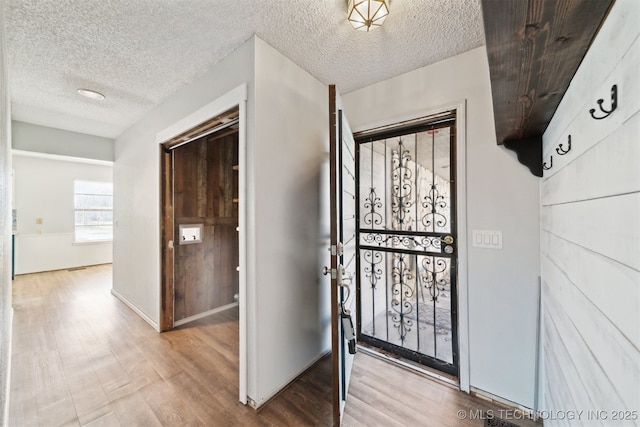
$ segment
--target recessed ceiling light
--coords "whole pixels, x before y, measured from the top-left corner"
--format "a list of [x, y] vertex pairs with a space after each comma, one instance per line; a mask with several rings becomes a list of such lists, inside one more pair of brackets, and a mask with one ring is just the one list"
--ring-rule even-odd
[[90, 98], [96, 100], [103, 100], [105, 99], [105, 95], [96, 91], [88, 89], [82, 89], [82, 88], [77, 90], [78, 93], [88, 98]]

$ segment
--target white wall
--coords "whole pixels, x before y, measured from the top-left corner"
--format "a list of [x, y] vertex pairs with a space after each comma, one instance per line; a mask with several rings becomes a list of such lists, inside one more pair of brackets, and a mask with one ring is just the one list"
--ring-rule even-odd
[[[115, 144], [114, 185], [114, 247], [113, 290], [144, 314], [148, 319], [157, 324], [159, 317], [160, 281], [160, 148], [155, 138], [158, 133], [238, 86], [247, 82], [251, 94], [254, 80], [253, 41], [250, 40], [196, 81], [170, 97], [116, 139]], [[248, 139], [253, 131], [253, 97], [248, 101]]]
[[[470, 372], [469, 380], [472, 387], [530, 408], [534, 406], [536, 337], [539, 261], [539, 180], [515, 160], [515, 156], [496, 144], [489, 75], [486, 49], [482, 47], [443, 61], [344, 95], [346, 113], [354, 132], [409, 118], [425, 116], [442, 106], [466, 100], [466, 166], [467, 241], [471, 241], [471, 230], [500, 230], [503, 234], [503, 250], [496, 250], [467, 247], [468, 287], [468, 307], [462, 306], [458, 310], [468, 313]], [[458, 249], [464, 256], [465, 248]]]
[[[12, 121], [12, 142], [15, 176], [15, 191], [14, 200], [18, 215], [18, 228], [16, 239], [15, 274], [22, 274], [106, 263], [112, 262], [112, 243], [106, 242], [74, 245], [73, 202], [73, 179], [112, 182], [114, 141], [110, 139], [17, 121]], [[43, 225], [36, 224], [36, 218], [43, 218]]]
[[[615, 411], [637, 411], [640, 407], [640, 99], [639, 73], [640, 69], [640, 3], [635, 0], [618, 0], [589, 50], [543, 137], [545, 161], [553, 154], [553, 168], [545, 173], [541, 188], [541, 242], [543, 298], [544, 409], [552, 413], [565, 410], [585, 410], [583, 417], [572, 425], [581, 425], [590, 418], [586, 411], [602, 411], [607, 418], [603, 425], [640, 425], [638, 421], [623, 424], [612, 419]], [[596, 100], [603, 97], [605, 109], [610, 106], [610, 89], [616, 83], [618, 90], [618, 107], [607, 119], [593, 120], [588, 110], [598, 108]], [[555, 150], [561, 142], [566, 149], [569, 134], [572, 140], [571, 152], [561, 157]], [[544, 426], [569, 425], [561, 420], [548, 419]]]
[[[107, 263], [112, 262], [112, 242], [84, 244], [74, 244], [74, 180], [113, 182], [113, 166], [108, 162], [101, 162], [15, 151], [13, 157], [14, 181], [14, 200], [17, 213], [17, 225], [15, 259], [15, 274], [23, 274]], [[35, 223], [37, 218], [42, 218], [42, 224]]]
[[10, 115], [11, 116], [8, 75], [6, 60], [4, 8], [5, 4], [4, 0], [0, 0], [0, 403], [0, 424], [6, 425], [8, 419], [11, 346], [11, 333], [13, 313], [11, 305], [11, 173], [11, 145], [10, 141], [11, 127]]
[[329, 213], [328, 194], [320, 191], [325, 181], [328, 186], [327, 166], [329, 146], [328, 87], [320, 82], [261, 40], [256, 38], [256, 114], [255, 119], [256, 139], [252, 159], [255, 170], [255, 228], [256, 250], [255, 269], [256, 351], [261, 355], [257, 359], [256, 396], [260, 404], [301, 372], [330, 348], [330, 285], [328, 277], [320, 275], [322, 267], [318, 253], [327, 254], [324, 265], [328, 265], [328, 240], [329, 226], [325, 216]]
[[248, 86], [247, 115], [247, 165], [245, 173], [247, 188], [247, 293], [248, 395], [258, 406], [294, 378], [328, 348], [330, 322], [321, 310], [329, 306], [320, 300], [330, 285], [319, 282], [318, 240], [322, 237], [319, 228], [321, 171], [327, 149], [328, 129], [328, 93], [326, 87], [256, 37], [250, 40], [194, 83], [175, 94], [116, 139], [114, 174], [115, 214], [114, 259], [114, 291], [138, 310], [153, 324], [159, 321], [160, 259], [160, 172], [157, 134], [244, 83]]
[[113, 162], [114, 158], [114, 143], [112, 139], [49, 127], [18, 121], [12, 121], [12, 149], [18, 150], [66, 156], [107, 161]]

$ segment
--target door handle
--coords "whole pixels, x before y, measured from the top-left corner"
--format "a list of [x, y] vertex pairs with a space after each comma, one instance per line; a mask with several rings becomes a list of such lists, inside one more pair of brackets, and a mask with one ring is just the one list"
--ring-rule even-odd
[[442, 241], [442, 242], [448, 245], [451, 245], [454, 241], [454, 240], [453, 236], [449, 235], [447, 235], [439, 239]]
[[454, 251], [454, 247], [451, 245], [454, 243], [454, 239], [452, 235], [447, 235], [445, 236], [440, 238], [440, 241], [445, 245], [443, 248], [444, 252], [448, 254], [452, 254]]
[[323, 275], [327, 275], [331, 273], [331, 268], [327, 266], [324, 266], [322, 272]]

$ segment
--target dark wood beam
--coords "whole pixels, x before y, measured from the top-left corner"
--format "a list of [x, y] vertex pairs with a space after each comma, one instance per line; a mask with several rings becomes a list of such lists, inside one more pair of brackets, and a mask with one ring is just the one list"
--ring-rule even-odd
[[482, 8], [491, 82], [497, 142], [502, 145], [505, 141], [520, 140], [536, 141], [535, 137], [542, 137], [573, 77], [614, 0], [482, 0]]

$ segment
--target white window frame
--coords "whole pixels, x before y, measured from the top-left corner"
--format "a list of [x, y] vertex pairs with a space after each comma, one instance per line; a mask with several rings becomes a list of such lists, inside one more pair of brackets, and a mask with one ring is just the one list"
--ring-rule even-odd
[[[111, 182], [86, 180], [84, 179], [76, 179], [74, 182], [74, 190], [73, 188], [74, 202], [73, 216], [74, 226], [74, 244], [86, 244], [108, 242], [113, 242], [113, 183]], [[109, 196], [111, 197], [111, 208], [100, 208], [96, 207], [87, 209], [91, 211], [97, 211], [101, 210], [107, 212], [111, 212], [112, 222], [110, 223], [111, 229], [110, 237], [104, 238], [97, 237], [95, 238], [78, 238], [78, 224], [76, 224], [76, 215], [79, 210], [83, 210], [83, 208], [77, 206], [76, 197], [76, 196], [80, 195]], [[111, 193], [107, 194], [89, 193], [79, 192], [77, 186], [78, 183], [87, 183], [105, 185], [111, 186]], [[85, 227], [91, 227], [91, 225], [89, 226], [85, 225]]]

